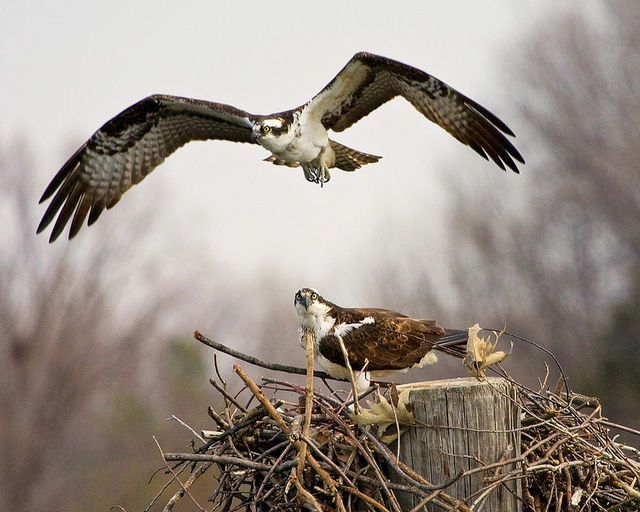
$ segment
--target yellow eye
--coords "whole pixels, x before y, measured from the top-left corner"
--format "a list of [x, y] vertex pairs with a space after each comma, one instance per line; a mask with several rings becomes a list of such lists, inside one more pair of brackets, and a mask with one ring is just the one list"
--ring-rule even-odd
[[264, 125], [262, 128], [263, 133], [267, 134], [268, 133], [271, 131], [271, 127], [267, 125]]
[[316, 300], [318, 298], [318, 294], [314, 292], [311, 297], [313, 299], [311, 300]]
[[297, 292], [295, 298], [299, 300], [300, 298], [301, 300], [301, 296], [300, 292]]

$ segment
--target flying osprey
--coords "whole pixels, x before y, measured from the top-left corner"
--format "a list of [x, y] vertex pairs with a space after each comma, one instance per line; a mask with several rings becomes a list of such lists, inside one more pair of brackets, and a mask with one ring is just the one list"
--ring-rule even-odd
[[254, 115], [229, 105], [166, 95], [149, 96], [128, 108], [107, 122], [84, 143], [61, 168], [43, 193], [40, 203], [54, 195], [37, 229], [39, 234], [58, 216], [49, 240], [54, 241], [71, 219], [69, 239], [76, 235], [88, 214], [88, 225], [93, 224], [105, 208], [110, 209], [130, 187], [139, 182], [173, 152], [190, 141], [214, 139], [259, 144], [272, 153], [266, 160], [278, 165], [301, 166], [306, 180], [322, 184], [330, 180], [329, 169], [335, 167], [345, 171], [353, 171], [366, 164], [378, 161], [381, 157], [348, 148], [328, 138], [328, 130], [341, 132], [395, 96], [401, 95], [429, 120], [437, 124], [486, 159], [490, 158], [503, 170], [507, 167], [518, 173], [516, 162], [525, 163], [522, 157], [505, 135], [515, 135], [500, 119], [483, 107], [436, 78], [418, 69], [384, 57], [362, 52], [356, 54], [327, 86], [307, 103], [297, 108], [269, 115]]
[[[359, 374], [356, 383], [359, 392], [366, 390], [372, 377], [377, 378], [396, 372], [403, 372], [413, 367], [420, 367], [437, 362], [436, 349], [462, 359], [466, 353], [465, 347], [468, 337], [468, 331], [444, 329], [433, 320], [422, 320], [410, 318], [402, 314], [384, 309], [366, 308], [343, 308], [326, 300], [313, 289], [304, 288], [295, 293], [294, 304], [298, 315], [300, 343], [304, 344], [303, 335], [306, 329], [315, 335], [314, 360], [326, 372], [333, 377], [348, 380], [349, 375], [338, 339], [342, 338], [354, 374]], [[360, 371], [368, 360], [365, 373]]]

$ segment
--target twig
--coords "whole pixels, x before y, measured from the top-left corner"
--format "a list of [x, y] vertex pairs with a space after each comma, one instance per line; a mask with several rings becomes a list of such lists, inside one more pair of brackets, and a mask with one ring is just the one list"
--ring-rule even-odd
[[[311, 331], [305, 330], [302, 336], [305, 342], [306, 358], [307, 363], [305, 397], [305, 407], [304, 420], [302, 430], [302, 437], [308, 437], [310, 428], [313, 405], [313, 383], [314, 361], [314, 350], [315, 336]], [[307, 444], [302, 442], [299, 451], [297, 474], [297, 478], [303, 482], [303, 476], [305, 463], [307, 452]]]
[[366, 454], [368, 461], [372, 461], [370, 463], [371, 467], [387, 497], [394, 511], [395, 512], [401, 512], [399, 504], [395, 496], [389, 488], [387, 484], [387, 481], [382, 472], [381, 468], [375, 462], [375, 460], [371, 451], [367, 445], [363, 443], [360, 444], [363, 453]]
[[437, 498], [440, 493], [441, 495], [442, 491], [441, 490], [438, 490], [434, 491], [430, 494], [426, 496], [413, 508], [408, 512], [417, 512], [424, 509], [427, 503]]
[[360, 451], [372, 468], [378, 479], [379, 484], [382, 488], [390, 503], [394, 511], [400, 511], [399, 506], [395, 497], [387, 485], [385, 480], [382, 476], [380, 469], [371, 454], [367, 449], [358, 439], [341, 417], [330, 408], [325, 406], [324, 404], [320, 404], [327, 414], [333, 417], [336, 422], [343, 428], [344, 432], [351, 440]]
[[303, 439], [312, 449], [317, 456], [327, 464], [345, 481], [350, 485], [340, 485], [341, 489], [356, 495], [373, 506], [381, 510], [388, 511], [388, 509], [374, 499], [361, 493], [355, 485], [343, 471], [321, 451], [319, 447], [316, 446], [315, 442], [307, 437], [303, 437]]
[[399, 402], [399, 398], [396, 387], [394, 384], [390, 389], [390, 398], [389, 402], [394, 416], [394, 420], [397, 434], [396, 443], [396, 459], [399, 460], [401, 451], [401, 430], [396, 408]]
[[[193, 337], [200, 342], [208, 346], [242, 361], [267, 369], [289, 373], [291, 374], [306, 375], [306, 369], [292, 366], [266, 362], [238, 351], [230, 348], [205, 336], [196, 330]], [[343, 379], [335, 379], [324, 372], [320, 371], [314, 371], [315, 377], [337, 380]]]
[[[342, 501], [342, 498], [338, 491], [338, 486], [334, 480], [331, 477], [327, 471], [323, 469], [315, 458], [310, 454], [312, 453], [307, 452], [307, 460], [314, 470], [320, 477], [330, 489], [334, 497], [338, 510], [342, 512], [347, 512]], [[302, 444], [307, 445], [301, 441], [297, 441]]]
[[606, 472], [611, 478], [613, 484], [619, 487], [632, 496], [637, 499], [640, 499], [640, 492], [636, 489], [634, 489], [631, 485], [627, 484], [621, 480], [610, 470], [606, 470]]
[[604, 419], [600, 419], [599, 422], [606, 426], [620, 430], [629, 433], [639, 436], [640, 436], [640, 431], [626, 426], [617, 424], [613, 422]]
[[387, 508], [376, 500], [359, 491], [356, 487], [344, 485], [340, 485], [340, 489], [345, 491], [356, 496], [370, 505], [383, 512], [391, 512]]
[[443, 489], [453, 484], [463, 476], [463, 472], [461, 472], [450, 479], [440, 484], [433, 484], [420, 475], [419, 475], [401, 461], [396, 459], [386, 446], [381, 443], [376, 437], [363, 426], [360, 426], [359, 429], [376, 447], [378, 451], [400, 476], [409, 481], [414, 485], [426, 491], [431, 491]]
[[[171, 484], [173, 480], [172, 479], [165, 482], [165, 483], [152, 499], [143, 512], [148, 512], [164, 492]], [[162, 467], [156, 470], [150, 477], [149, 482], [150, 483], [158, 472], [162, 471]], [[177, 473], [179, 476], [187, 467], [183, 467]], [[175, 469], [178, 465], [173, 468]], [[165, 472], [166, 474], [166, 469]]]
[[[219, 443], [226, 438], [232, 435], [258, 421], [266, 412], [261, 405], [246, 413], [242, 420], [226, 430], [216, 437], [210, 440], [196, 451], [198, 453], [205, 453], [212, 445]], [[279, 400], [274, 404], [276, 408], [282, 405], [283, 401]]]
[[243, 381], [260, 402], [270, 416], [286, 436], [290, 436], [290, 429], [280, 414], [255, 383], [238, 364], [234, 364], [233, 370]]
[[219, 428], [223, 430], [225, 430], [229, 429], [230, 425], [223, 417], [218, 414], [212, 406], [209, 406], [207, 410], [208, 411], [208, 415], [215, 421]]
[[[212, 462], [224, 464], [230, 464], [261, 471], [267, 471], [272, 468], [269, 464], [258, 463], [245, 458], [207, 454], [183, 453], [166, 453], [163, 458], [167, 461], [181, 461], [204, 462]], [[291, 461], [290, 463], [284, 464], [282, 470], [289, 469], [297, 465], [297, 461]]]
[[[271, 416], [285, 435], [290, 436], [291, 430], [278, 412], [255, 383], [238, 364], [234, 364], [233, 371], [238, 374], [256, 397], [265, 407]], [[325, 482], [333, 492], [338, 506], [338, 510], [346, 512], [340, 496], [337, 491], [337, 487], [326, 471], [323, 470], [313, 456], [308, 452], [306, 452], [306, 459], [317, 473]], [[303, 449], [306, 451], [306, 444], [298, 439], [293, 442], [299, 452]], [[296, 485], [301, 484], [296, 477]]]
[[[185, 489], [189, 489], [198, 478], [208, 470], [212, 463], [205, 463], [196, 469], [186, 481], [184, 482], [183, 487]], [[170, 511], [178, 500], [184, 495], [183, 489], [180, 489], [172, 496], [165, 506], [163, 510], [166, 511]]]
[[349, 359], [348, 353], [341, 335], [336, 335], [337, 340], [344, 359], [345, 365], [348, 371], [349, 379], [352, 389], [354, 404], [354, 413], [357, 414], [360, 412], [360, 409], [358, 401], [358, 391], [355, 378]]
[[[165, 455], [160, 445], [155, 436], [152, 437], [162, 457], [165, 462], [166, 467], [172, 475], [174, 480], [176, 480], [182, 489], [183, 492], [187, 494], [196, 506], [201, 512], [205, 512], [204, 508], [201, 506], [199, 504], [191, 494], [188, 489], [180, 480], [178, 476], [170, 465], [166, 463]], [[173, 508], [173, 503], [169, 509], [169, 503], [164, 509], [165, 511], [169, 511]]]
[[322, 508], [314, 496], [310, 492], [305, 489], [300, 480], [298, 476], [293, 476], [294, 481], [298, 494], [299, 501], [301, 506], [299, 507], [302, 511], [304, 505], [309, 505], [318, 512], [323, 512]]
[[335, 463], [326, 456], [316, 444], [313, 440], [306, 436], [303, 436], [302, 439], [313, 451], [321, 460], [327, 464], [345, 481], [351, 486], [355, 487], [355, 485], [336, 463]]
[[569, 395], [568, 379], [566, 376], [560, 363], [554, 354], [549, 350], [535, 342], [528, 339], [507, 331], [503, 329], [502, 330], [490, 329], [482, 329], [485, 330], [490, 331], [497, 335], [499, 332], [507, 336], [531, 345], [540, 350], [550, 357], [551, 357], [559, 372], [562, 380], [563, 386], [565, 389], [568, 399]]
[[246, 414], [246, 408], [243, 406], [233, 397], [214, 379], [210, 378], [209, 380], [210, 384], [224, 396], [224, 398], [234, 405], [237, 409]]
[[174, 414], [172, 414], [171, 417], [166, 419], [166, 421], [170, 421], [173, 420], [177, 422], [184, 427], [191, 431], [194, 436], [198, 438], [202, 443], [205, 443], [205, 441], [195, 430]]
[[278, 468], [285, 456], [288, 454], [292, 447], [289, 443], [284, 449], [280, 455], [275, 461], [265, 476], [258, 490], [255, 495], [254, 500], [254, 508], [255, 506], [255, 502], [259, 499], [266, 484], [271, 476]]

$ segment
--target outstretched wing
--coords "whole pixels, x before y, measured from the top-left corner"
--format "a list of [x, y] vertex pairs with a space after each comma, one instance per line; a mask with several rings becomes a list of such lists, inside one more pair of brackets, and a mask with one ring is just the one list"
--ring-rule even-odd
[[[349, 357], [349, 361], [354, 371], [360, 370], [368, 359], [368, 370], [398, 370], [408, 368], [419, 363], [428, 352], [434, 349], [438, 349], [460, 358], [464, 357], [464, 348], [461, 347], [467, 339], [467, 331], [446, 330], [433, 321], [413, 319], [382, 310], [342, 310], [346, 313], [358, 311], [360, 326], [351, 330], [342, 336]], [[345, 366], [343, 355], [335, 335], [327, 335], [319, 341], [319, 351], [325, 358], [334, 363]], [[374, 319], [372, 323], [361, 322], [368, 316]], [[348, 323], [356, 325], [351, 319]]]
[[55, 193], [37, 229], [37, 234], [42, 231], [58, 216], [49, 240], [54, 242], [71, 218], [69, 239], [76, 235], [88, 214], [88, 226], [95, 222], [104, 209], [113, 207], [125, 191], [140, 181], [182, 145], [194, 140], [221, 139], [239, 142], [256, 143], [252, 136], [253, 115], [227, 105], [186, 98], [162, 95], [153, 95], [142, 100], [128, 108], [106, 123], [90, 137], [62, 167], [45, 190], [40, 202], [45, 201]]
[[488, 110], [436, 78], [418, 69], [390, 59], [368, 53], [362, 52], [355, 55], [329, 84], [304, 107], [306, 114], [320, 120], [325, 128], [341, 132], [386, 102], [398, 95], [403, 97], [428, 119], [439, 125], [461, 142], [469, 146], [485, 159], [491, 158], [502, 170], [506, 166], [519, 173], [515, 160], [524, 164], [524, 159], [505, 135], [514, 136], [513, 132], [497, 117]]

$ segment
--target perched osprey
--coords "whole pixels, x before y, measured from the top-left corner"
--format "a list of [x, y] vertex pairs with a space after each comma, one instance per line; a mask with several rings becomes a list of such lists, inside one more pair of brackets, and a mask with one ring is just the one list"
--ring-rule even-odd
[[503, 170], [506, 166], [518, 173], [516, 162], [524, 163], [524, 159], [504, 134], [513, 136], [513, 132], [491, 112], [436, 78], [418, 69], [384, 57], [362, 52], [356, 54], [327, 86], [307, 103], [297, 108], [269, 115], [255, 115], [225, 104], [165, 95], [153, 95], [138, 102], [108, 121], [83, 144], [58, 172], [41, 196], [40, 203], [54, 195], [37, 229], [38, 234], [58, 215], [49, 242], [56, 240], [70, 219], [69, 239], [76, 235], [88, 214], [88, 225], [94, 223], [105, 208], [110, 209], [130, 187], [139, 182], [173, 152], [190, 141], [214, 139], [259, 144], [272, 153], [266, 160], [278, 165], [301, 166], [307, 180], [322, 184], [330, 180], [329, 169], [335, 167], [345, 171], [353, 171], [366, 164], [378, 161], [381, 157], [351, 149], [329, 139], [328, 130], [341, 132], [395, 96], [402, 96], [427, 118], [440, 126], [486, 159], [490, 158]]
[[[466, 354], [465, 348], [468, 336], [468, 331], [441, 328], [434, 320], [414, 319], [393, 311], [371, 308], [343, 308], [326, 300], [313, 289], [304, 288], [295, 293], [294, 304], [298, 315], [300, 343], [304, 344], [303, 333], [310, 330], [315, 336], [314, 358], [316, 363], [332, 377], [349, 380], [349, 375], [337, 337], [342, 337], [354, 375], [359, 374], [356, 383], [359, 392], [366, 390], [371, 379], [437, 362], [436, 349], [462, 359]], [[367, 361], [366, 372], [359, 373]]]

